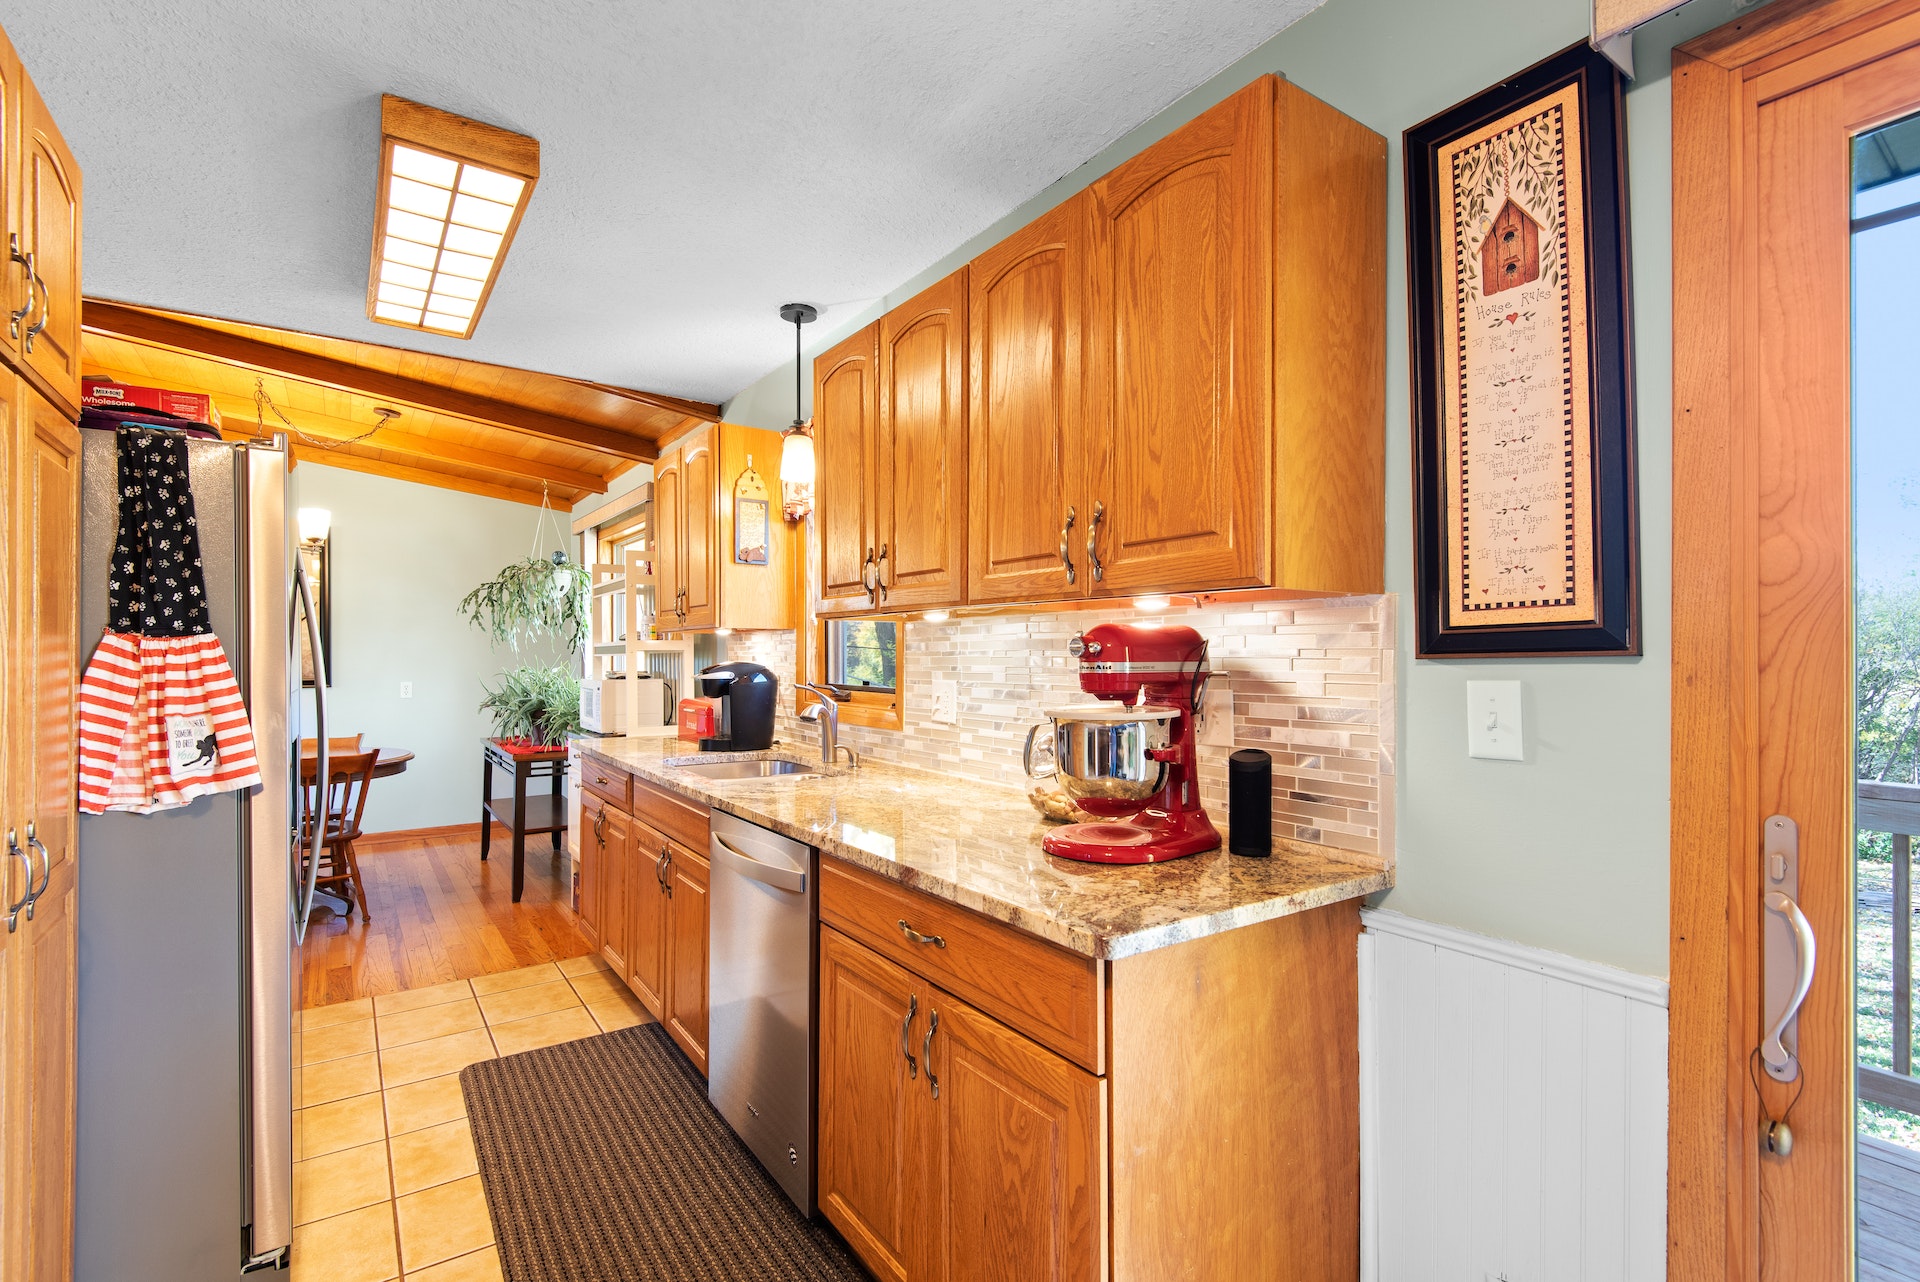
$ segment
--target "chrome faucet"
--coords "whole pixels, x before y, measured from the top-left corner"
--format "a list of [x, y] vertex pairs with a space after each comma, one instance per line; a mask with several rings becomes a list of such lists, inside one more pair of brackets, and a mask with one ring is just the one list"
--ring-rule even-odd
[[839, 752], [845, 752], [850, 766], [859, 768], [859, 755], [851, 746], [838, 744], [838, 702], [833, 691], [825, 686], [801, 682], [797, 688], [815, 693], [817, 701], [799, 713], [800, 719], [819, 722], [821, 737], [821, 761], [830, 766], [837, 763]]

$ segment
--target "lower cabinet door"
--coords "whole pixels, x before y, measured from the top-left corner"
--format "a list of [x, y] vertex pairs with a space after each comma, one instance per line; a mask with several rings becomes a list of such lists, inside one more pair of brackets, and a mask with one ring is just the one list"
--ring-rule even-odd
[[601, 953], [616, 975], [629, 974], [629, 900], [632, 882], [632, 838], [633, 820], [622, 811], [606, 808], [605, 852], [599, 899]]
[[578, 918], [580, 926], [594, 951], [599, 951], [602, 942], [600, 899], [601, 885], [608, 856], [606, 837], [607, 814], [605, 805], [597, 797], [583, 791], [580, 795], [581, 805], [579, 848]]
[[910, 1214], [927, 1239], [915, 1256], [914, 1278], [941, 1282], [1096, 1282], [1104, 1276], [1103, 1232], [1107, 1206], [1104, 1151], [1105, 1083], [940, 990], [924, 1013], [923, 1091], [931, 1117], [929, 1147], [914, 1160], [927, 1186]]
[[672, 843], [668, 874], [669, 896], [667, 905], [665, 1027], [703, 1075], [707, 1072], [708, 993], [709, 864], [687, 847]]
[[649, 826], [635, 820], [631, 845], [630, 892], [631, 947], [626, 978], [629, 987], [658, 1020], [665, 1017], [665, 960], [669, 902], [664, 878], [670, 841]]
[[917, 1059], [933, 988], [869, 949], [824, 926], [819, 933], [817, 1200], [820, 1208], [871, 1271], [884, 1282], [904, 1282], [910, 1275], [911, 1235], [924, 1221], [910, 1201], [917, 1175], [909, 1167], [932, 1159], [930, 1154], [915, 1150], [913, 1133], [920, 1101], [927, 1093]]

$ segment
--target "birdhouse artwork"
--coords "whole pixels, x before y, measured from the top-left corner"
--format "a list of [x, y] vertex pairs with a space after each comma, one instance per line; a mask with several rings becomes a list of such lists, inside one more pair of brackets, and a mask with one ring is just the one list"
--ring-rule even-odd
[[1540, 273], [1540, 225], [1509, 197], [1501, 207], [1481, 245], [1481, 271], [1483, 296], [1491, 296], [1536, 280]]

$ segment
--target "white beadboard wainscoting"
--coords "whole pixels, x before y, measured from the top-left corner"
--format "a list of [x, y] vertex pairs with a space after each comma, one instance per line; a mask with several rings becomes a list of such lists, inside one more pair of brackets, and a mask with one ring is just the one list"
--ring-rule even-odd
[[1665, 1278], [1668, 989], [1666, 982], [1381, 910], [1366, 910], [1360, 948], [1362, 1187], [1362, 1281], [1379, 1282], [1661, 1282]]

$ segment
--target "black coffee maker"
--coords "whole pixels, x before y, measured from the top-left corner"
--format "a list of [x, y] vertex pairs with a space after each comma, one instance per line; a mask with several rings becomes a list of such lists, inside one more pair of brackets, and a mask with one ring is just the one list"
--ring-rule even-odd
[[718, 713], [715, 737], [699, 740], [700, 751], [756, 751], [768, 749], [773, 741], [778, 685], [776, 674], [761, 665], [735, 661], [711, 667], [698, 674], [701, 695], [718, 701]]

